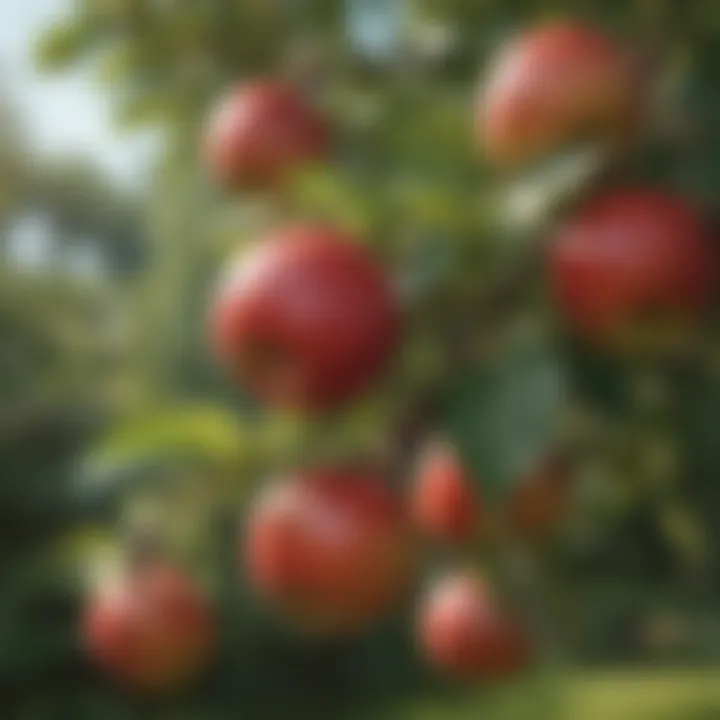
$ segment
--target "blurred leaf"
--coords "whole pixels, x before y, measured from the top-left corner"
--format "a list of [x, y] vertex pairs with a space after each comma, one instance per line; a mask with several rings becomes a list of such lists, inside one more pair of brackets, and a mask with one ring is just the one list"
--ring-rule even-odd
[[168, 119], [173, 117], [171, 97], [156, 88], [129, 94], [119, 103], [116, 114], [116, 120], [121, 128], [130, 129]]
[[607, 150], [599, 145], [586, 145], [562, 154], [545, 161], [529, 176], [512, 183], [506, 192], [503, 201], [503, 222], [519, 232], [533, 230], [533, 236], [537, 236], [537, 228], [546, 224], [556, 212], [574, 200], [585, 191], [607, 161]]
[[247, 442], [242, 426], [233, 415], [217, 407], [190, 407], [181, 405], [174, 409], [168, 409], [122, 424], [113, 431], [109, 435], [91, 455], [91, 465], [99, 467], [107, 467], [127, 465], [157, 457], [174, 455], [191, 456], [223, 462], [236, 460]]
[[488, 363], [462, 376], [454, 383], [446, 400], [445, 425], [449, 437], [456, 443], [459, 453], [474, 475], [483, 492], [492, 497], [502, 496], [512, 485], [518, 482], [549, 452], [559, 433], [564, 396], [560, 367], [553, 351], [544, 341], [533, 339], [515, 344]]
[[35, 50], [36, 59], [41, 68], [47, 70], [58, 70], [77, 60], [88, 50], [88, 46], [93, 38], [90, 27], [84, 19], [78, 18], [73, 20], [62, 22], [53, 26], [44, 33], [39, 40]]
[[667, 504], [661, 510], [659, 520], [663, 532], [673, 551], [677, 556], [681, 563], [691, 570], [701, 569], [707, 563], [709, 550], [707, 534], [701, 524], [699, 518], [688, 509], [677, 504]]
[[408, 299], [422, 297], [431, 292], [440, 284], [446, 281], [451, 272], [455, 269], [456, 255], [455, 249], [450, 239], [438, 234], [422, 234], [414, 237], [402, 259], [402, 268], [399, 279], [400, 291], [402, 295]]
[[69, 567], [76, 566], [79, 558], [95, 558], [102, 555], [107, 555], [117, 551], [117, 538], [111, 530], [102, 526], [86, 526], [82, 525], [72, 529], [65, 535], [58, 538], [55, 545], [55, 552], [56, 562], [63, 567]]
[[450, 177], [440, 180], [434, 175], [431, 180], [418, 178], [414, 173], [409, 177], [397, 178], [386, 190], [392, 199], [394, 212], [418, 225], [436, 228], [462, 230], [472, 226], [477, 215], [478, 203], [483, 203], [475, 195], [467, 192], [467, 184]]
[[307, 168], [298, 174], [292, 188], [295, 200], [305, 212], [319, 216], [324, 219], [337, 222], [342, 226], [359, 234], [364, 234], [371, 229], [373, 220], [373, 210], [370, 199], [367, 195], [363, 196], [363, 189], [349, 180], [347, 176], [337, 175], [324, 168]]
[[138, 59], [137, 57], [138, 53], [136, 47], [129, 45], [122, 45], [107, 52], [101, 59], [98, 69], [98, 78], [102, 83], [112, 86], [131, 78], [132, 74], [137, 69]]

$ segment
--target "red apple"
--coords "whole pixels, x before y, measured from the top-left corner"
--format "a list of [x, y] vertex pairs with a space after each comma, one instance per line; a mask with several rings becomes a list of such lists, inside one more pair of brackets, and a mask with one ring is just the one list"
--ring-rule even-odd
[[133, 688], [145, 691], [163, 691], [177, 688], [193, 678], [206, 665], [214, 645], [215, 629], [211, 613], [197, 587], [184, 573], [166, 564], [154, 562], [128, 571], [110, 583], [105, 583], [94, 589], [88, 601], [83, 621], [83, 638], [89, 656], [112, 676]]
[[295, 477], [279, 480], [264, 489], [251, 510], [245, 539], [244, 552], [249, 578], [260, 593], [271, 600], [299, 627], [315, 633], [332, 635], [349, 633], [362, 629], [377, 619], [405, 594], [412, 581], [414, 566], [414, 543], [402, 503], [380, 477], [347, 470], [302, 472]]
[[276, 232], [240, 256], [232, 265], [214, 306], [212, 320], [215, 350], [220, 360], [234, 371], [241, 383], [268, 405], [307, 410], [320, 410], [346, 402], [361, 393], [381, 371], [396, 345], [399, 326], [399, 308], [388, 281], [366, 250], [341, 231], [320, 225], [292, 225]]
[[684, 201], [665, 192], [646, 189], [630, 189], [611, 192], [592, 199], [562, 226], [550, 252], [550, 281], [560, 309], [571, 328], [588, 339], [614, 347], [648, 338], [651, 332], [682, 327], [699, 316], [712, 291], [715, 251], [701, 220]]
[[471, 541], [478, 531], [481, 515], [481, 506], [476, 492], [473, 486], [473, 480], [465, 470], [452, 447], [444, 443], [434, 442], [427, 447], [422, 454], [418, 465], [412, 499], [413, 516], [416, 524], [429, 538], [448, 544], [461, 544]]
[[280, 82], [269, 81], [263, 82], [258, 81], [236, 87], [220, 102], [210, 117], [203, 144], [204, 158], [211, 174], [221, 185], [232, 188], [253, 187], [274, 187], [302, 164], [321, 160], [327, 154], [329, 142], [327, 129], [323, 120], [296, 90]]
[[599, 30], [570, 23], [555, 23], [528, 30], [504, 46], [490, 64], [487, 79], [477, 105], [476, 129], [478, 141], [490, 159], [500, 165], [509, 167], [531, 162], [572, 140], [623, 135], [635, 115], [632, 71], [627, 58]]
[[471, 572], [452, 572], [432, 586], [421, 604], [418, 621], [419, 642], [429, 663], [448, 675], [459, 679], [485, 681], [507, 678], [517, 674], [528, 666], [531, 658], [530, 639], [509, 612], [505, 611], [486, 583]]

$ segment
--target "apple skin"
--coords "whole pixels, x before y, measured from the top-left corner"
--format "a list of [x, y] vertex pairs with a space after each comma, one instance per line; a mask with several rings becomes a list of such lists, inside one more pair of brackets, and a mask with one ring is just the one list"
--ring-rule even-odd
[[713, 291], [716, 252], [701, 220], [683, 200], [663, 191], [651, 189], [623, 189], [601, 195], [587, 202], [560, 229], [550, 249], [549, 268], [550, 283], [558, 307], [571, 330], [587, 340], [610, 349], [620, 349], [646, 341], [653, 332], [691, 325], [701, 314]]
[[111, 583], [102, 584], [93, 590], [87, 602], [82, 627], [84, 645], [89, 657], [110, 675], [132, 689], [150, 692], [166, 692], [181, 687], [190, 681], [207, 665], [215, 645], [216, 631], [212, 613], [194, 582], [181, 571], [163, 563], [154, 563], [132, 568]]
[[412, 512], [416, 527], [428, 538], [448, 545], [462, 545], [470, 542], [475, 538], [480, 526], [482, 514], [480, 502], [473, 485], [473, 480], [465, 470], [451, 446], [446, 443], [434, 441], [424, 449], [419, 460], [412, 495]]
[[322, 118], [293, 87], [278, 81], [259, 81], [236, 86], [218, 104], [210, 114], [202, 144], [202, 154], [210, 175], [219, 185], [232, 189], [258, 188], [273, 189], [283, 182], [289, 174], [305, 164], [319, 162], [327, 156], [329, 148], [329, 132]]
[[277, 231], [240, 255], [232, 265], [215, 301], [211, 319], [213, 343], [218, 359], [232, 371], [243, 386], [267, 405], [303, 411], [322, 411], [341, 405], [361, 394], [381, 372], [397, 344], [400, 324], [399, 306], [388, 281], [366, 250], [341, 231], [321, 225], [296, 224]]
[[476, 104], [476, 135], [478, 144], [490, 160], [501, 167], [512, 168], [535, 161], [573, 140], [623, 137], [637, 120], [638, 112], [633, 72], [628, 60], [599, 30], [568, 22], [541, 25], [523, 33], [503, 46], [489, 65], [487, 77]]
[[421, 603], [418, 616], [418, 640], [423, 653], [429, 663], [447, 676], [466, 681], [496, 681], [516, 676], [528, 667], [531, 661], [531, 645], [529, 637], [517, 622], [499, 606], [498, 601], [487, 585], [471, 571], [452, 571], [431, 586]]
[[340, 636], [360, 631], [378, 619], [406, 594], [413, 581], [415, 566], [415, 543], [403, 503], [379, 477], [367, 473], [342, 469], [307, 471], [286, 479], [277, 480], [264, 488], [250, 510], [242, 550], [249, 579], [258, 592], [272, 602], [296, 628], [308, 633], [326, 636]]

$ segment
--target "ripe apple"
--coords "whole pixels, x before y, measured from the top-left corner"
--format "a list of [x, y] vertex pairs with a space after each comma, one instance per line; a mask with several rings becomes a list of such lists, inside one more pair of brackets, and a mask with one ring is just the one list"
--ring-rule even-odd
[[571, 141], [621, 136], [630, 126], [636, 111], [632, 71], [627, 58], [597, 29], [564, 22], [540, 26], [527, 31], [505, 45], [490, 63], [487, 78], [477, 103], [476, 128], [478, 142], [492, 161], [504, 167], [512, 167], [531, 162]]
[[257, 187], [272, 188], [285, 179], [288, 174], [303, 164], [322, 160], [328, 152], [329, 136], [325, 123], [318, 114], [294, 88], [277, 81], [257, 81], [235, 87], [218, 105], [210, 116], [203, 143], [204, 159], [212, 176], [223, 186], [233, 188]]
[[470, 571], [454, 571], [435, 583], [421, 603], [418, 619], [418, 632], [420, 645], [429, 663], [450, 676], [460, 679], [486, 681], [508, 678], [519, 673], [529, 665], [531, 658], [531, 644], [528, 636], [512, 616], [504, 610], [486, 583]]
[[436, 441], [426, 447], [419, 460], [412, 496], [412, 509], [416, 526], [430, 538], [448, 544], [461, 544], [471, 541], [478, 531], [481, 517], [481, 506], [471, 478], [450, 445]]
[[190, 680], [207, 664], [215, 642], [215, 628], [210, 610], [195, 583], [178, 569], [163, 563], [153, 562], [130, 570], [115, 578], [115, 582], [100, 584], [89, 596], [83, 620], [83, 640], [89, 656], [112, 676], [135, 689], [145, 691], [165, 691], [175, 689]]
[[242, 254], [232, 265], [212, 310], [212, 328], [217, 356], [253, 394], [269, 405], [305, 410], [321, 410], [344, 403], [361, 393], [381, 371], [396, 345], [399, 327], [399, 308], [388, 281], [366, 250], [341, 231], [320, 225], [302, 224], [283, 228]]
[[571, 328], [580, 335], [601, 345], [616, 348], [647, 344], [654, 336], [665, 337], [667, 332], [685, 328], [697, 318], [711, 295], [714, 275], [715, 252], [707, 232], [698, 216], [683, 200], [662, 191], [647, 189], [627, 189], [604, 194], [591, 200], [561, 227], [550, 252], [550, 282], [560, 310]]
[[264, 488], [252, 507], [247, 526], [243, 551], [250, 580], [260, 593], [271, 600], [297, 626], [312, 633], [338, 635], [359, 631], [378, 618], [406, 593], [411, 583], [414, 569], [414, 542], [402, 502], [378, 476], [348, 470], [305, 471], [292, 478], [279, 480]]

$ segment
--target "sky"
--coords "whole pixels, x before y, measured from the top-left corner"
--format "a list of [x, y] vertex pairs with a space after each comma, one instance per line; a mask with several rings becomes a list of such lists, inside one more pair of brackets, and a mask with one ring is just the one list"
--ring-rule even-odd
[[28, 134], [39, 151], [50, 154], [89, 156], [117, 182], [131, 186], [143, 182], [155, 147], [151, 134], [121, 133], [113, 126], [110, 97], [95, 83], [87, 70], [74, 70], [50, 76], [38, 72], [33, 63], [33, 45], [43, 29], [72, 12], [72, 0], [0, 0], [0, 79], [20, 109]]

